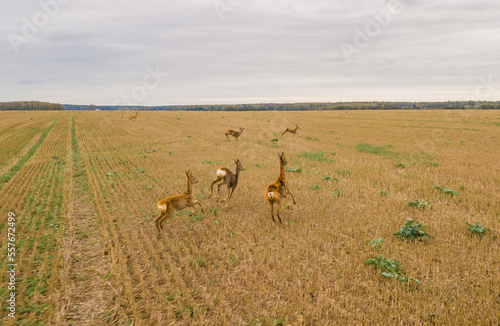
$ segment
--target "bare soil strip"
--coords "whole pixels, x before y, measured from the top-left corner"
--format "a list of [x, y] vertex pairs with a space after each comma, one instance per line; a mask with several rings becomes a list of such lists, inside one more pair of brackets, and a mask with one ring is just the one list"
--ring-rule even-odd
[[109, 256], [105, 251], [104, 240], [97, 219], [97, 215], [90, 190], [85, 167], [82, 162], [76, 137], [74, 120], [72, 118], [72, 126], [71, 130], [72, 138], [70, 153], [72, 165], [69, 175], [69, 188], [67, 216], [66, 235], [63, 240], [64, 272], [61, 278], [65, 288], [62, 299], [63, 303], [55, 322], [61, 325], [69, 324], [74, 325], [96, 325], [105, 323], [106, 312], [112, 310], [112, 303], [114, 296], [113, 290], [107, 281], [111, 269]]

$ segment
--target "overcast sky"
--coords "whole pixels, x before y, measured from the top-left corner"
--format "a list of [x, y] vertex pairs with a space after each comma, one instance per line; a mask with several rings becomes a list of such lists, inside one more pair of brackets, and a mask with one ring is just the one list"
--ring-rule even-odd
[[176, 0], [172, 1], [154, 0], [4, 0], [0, 22], [0, 101], [36, 100], [70, 104], [125, 105], [149, 105], [336, 101], [435, 101], [458, 100], [500, 100], [500, 0], [373, 0], [369, 1], [355, 0]]

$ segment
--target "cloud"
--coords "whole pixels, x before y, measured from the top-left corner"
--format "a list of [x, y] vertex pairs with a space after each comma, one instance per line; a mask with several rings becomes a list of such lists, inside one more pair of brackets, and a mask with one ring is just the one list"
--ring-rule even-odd
[[[281, 0], [270, 2], [261, 0], [221, 1], [231, 6], [221, 20], [213, 1], [184, 2], [144, 1], [91, 0], [83, 2], [72, 1], [61, 7], [55, 16], [15, 53], [7, 37], [10, 33], [21, 33], [24, 18], [29, 20], [41, 9], [38, 3], [14, 3], [4, 9], [6, 19], [0, 22], [0, 34], [5, 36], [0, 43], [0, 72], [2, 76], [0, 101], [49, 98], [64, 103], [87, 103], [109, 104], [117, 97], [142, 83], [146, 67], [158, 65], [168, 77], [141, 103], [147, 105], [260, 102], [274, 99], [281, 102], [310, 101], [400, 100], [451, 100], [471, 98], [480, 76], [492, 74], [500, 82], [500, 64], [496, 58], [500, 48], [500, 23], [496, 16], [500, 9], [500, 4], [492, 0], [466, 1], [402, 0], [400, 13], [391, 16], [390, 23], [369, 39], [369, 44], [353, 54], [349, 63], [341, 49], [342, 43], [355, 45], [356, 31], [365, 31], [373, 23], [374, 15], [389, 8], [390, 1], [329, 1]], [[46, 81], [51, 78], [55, 81], [38, 83], [36, 90], [29, 81]]]

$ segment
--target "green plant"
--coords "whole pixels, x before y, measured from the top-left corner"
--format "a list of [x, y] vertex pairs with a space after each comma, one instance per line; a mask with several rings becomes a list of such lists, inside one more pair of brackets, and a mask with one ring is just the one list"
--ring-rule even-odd
[[373, 248], [377, 250], [382, 249], [380, 250], [385, 250], [385, 246], [382, 245], [383, 240], [381, 239], [383, 238], [378, 238], [374, 240], [368, 240], [364, 243], [370, 244]]
[[410, 207], [413, 207], [421, 209], [426, 209], [424, 208], [429, 207], [429, 201], [421, 202], [417, 199], [413, 200], [415, 201], [407, 201]]
[[343, 191], [337, 188], [331, 193], [334, 195], [339, 196], [343, 194]]
[[338, 169], [333, 171], [335, 172], [335, 173], [340, 175], [345, 178], [350, 178], [351, 174], [351, 171], [347, 169]]
[[322, 151], [318, 152], [302, 152], [298, 154], [297, 153], [297, 157], [305, 157], [311, 160], [321, 162], [325, 161], [328, 162], [334, 162], [334, 160], [327, 157], [326, 158], [327, 153]]
[[401, 163], [396, 164], [393, 166], [397, 167], [404, 168], [406, 167], [405, 164]]
[[481, 223], [478, 222], [477, 221], [475, 226], [466, 222], [465, 222], [469, 228], [468, 229], [474, 236], [474, 234], [480, 237], [480, 238], [484, 238], [483, 237], [486, 233], [487, 232], [492, 231], [488, 228], [484, 228]]
[[401, 158], [401, 155], [397, 153], [390, 150], [394, 147], [392, 145], [388, 145], [380, 147], [365, 143], [361, 143], [355, 146], [358, 151], [383, 156], [387, 158], [393, 158], [391, 159]]
[[295, 172], [299, 173], [302, 172], [302, 168], [299, 168], [297, 169], [289, 167], [285, 167], [285, 171], [288, 172]]
[[339, 179], [335, 177], [333, 177], [333, 178], [327, 175], [328, 176], [325, 176], [321, 179], [328, 181], [336, 180], [334, 181], [339, 182]]
[[312, 185], [309, 187], [313, 190], [320, 190], [321, 188], [321, 186], [317, 185]]
[[455, 191], [451, 189], [446, 188], [442, 186], [440, 186], [434, 185], [436, 189], [437, 189], [443, 194], [449, 195], [453, 197], [454, 195], [458, 195], [458, 192]]
[[208, 161], [200, 161], [200, 163], [205, 163], [219, 165], [220, 163], [220, 161], [214, 162], [210, 160]]
[[413, 240], [420, 239], [424, 237], [431, 237], [431, 236], [421, 229], [423, 229], [427, 227], [421, 223], [420, 222], [414, 225], [414, 221], [410, 218], [406, 219], [406, 223], [402, 226], [400, 230], [394, 233], [395, 236], [404, 238], [408, 240]]
[[382, 255], [378, 256], [380, 257], [375, 257], [368, 260], [363, 265], [372, 265], [376, 268], [379, 268], [381, 271], [381, 275], [388, 278], [391, 278], [400, 282], [405, 283], [411, 280], [415, 281], [417, 283], [421, 282], [417, 279], [406, 276], [401, 276], [407, 273], [401, 269], [401, 263], [396, 260], [390, 260]]

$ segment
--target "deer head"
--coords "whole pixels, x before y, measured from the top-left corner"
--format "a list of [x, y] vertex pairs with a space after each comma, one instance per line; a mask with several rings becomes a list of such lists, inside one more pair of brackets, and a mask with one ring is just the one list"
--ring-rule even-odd
[[241, 163], [239, 159], [235, 159], [237, 160], [234, 160], [236, 166], [236, 170], [238, 171], [242, 171], [244, 168]]
[[189, 181], [193, 184], [197, 184], [199, 182], [193, 175], [190, 171], [189, 169], [187, 172], [186, 170], [186, 175], [188, 179], [188, 181]]
[[283, 152], [279, 155], [280, 163], [284, 166], [285, 166], [289, 163], [288, 162], [285, 156], [284, 152]]

